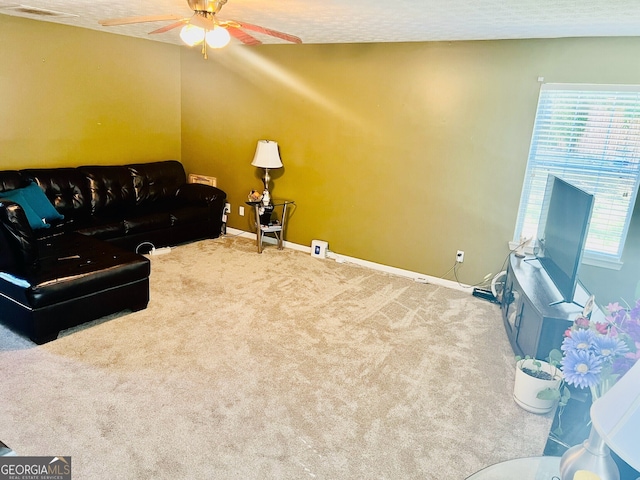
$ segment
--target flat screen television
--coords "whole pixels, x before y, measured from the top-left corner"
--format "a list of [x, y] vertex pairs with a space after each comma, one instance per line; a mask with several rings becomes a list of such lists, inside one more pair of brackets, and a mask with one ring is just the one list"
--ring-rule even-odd
[[553, 175], [549, 175], [545, 192], [537, 235], [537, 244], [538, 248], [536, 256], [561, 294], [561, 299], [554, 303], [574, 303], [574, 296], [578, 279], [578, 272], [582, 259], [589, 225], [593, 208], [594, 196]]

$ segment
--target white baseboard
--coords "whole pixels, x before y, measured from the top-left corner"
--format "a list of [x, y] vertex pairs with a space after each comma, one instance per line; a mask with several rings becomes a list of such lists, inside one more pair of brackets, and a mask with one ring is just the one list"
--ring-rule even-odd
[[[326, 259], [332, 259], [339, 263], [350, 263], [376, 270], [412, 279], [421, 283], [428, 283], [469, 293], [472, 293], [473, 287], [453, 281], [427, 275], [407, 270], [389, 266], [357, 258], [339, 254], [330, 250]], [[228, 227], [227, 230], [227, 236], [237, 236], [250, 239], [256, 241], [256, 234]], [[291, 249], [300, 251], [311, 254], [311, 247], [290, 242], [284, 241], [283, 246]], [[265, 236], [263, 239], [264, 243], [276, 244], [275, 238]]]

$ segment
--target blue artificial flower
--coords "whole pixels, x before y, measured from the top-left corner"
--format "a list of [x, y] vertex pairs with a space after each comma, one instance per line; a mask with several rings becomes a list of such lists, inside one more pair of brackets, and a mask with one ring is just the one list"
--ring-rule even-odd
[[602, 360], [593, 353], [583, 349], [567, 350], [562, 361], [562, 369], [565, 381], [569, 384], [582, 388], [596, 386], [600, 380], [599, 375], [602, 369]]
[[566, 353], [570, 351], [588, 351], [593, 345], [596, 334], [592, 330], [586, 329], [579, 330], [575, 330], [571, 332], [570, 336], [565, 337], [561, 347], [562, 351]]
[[609, 361], [617, 356], [626, 354], [629, 350], [626, 344], [622, 341], [616, 338], [600, 335], [595, 335], [593, 342], [595, 353], [605, 361]]

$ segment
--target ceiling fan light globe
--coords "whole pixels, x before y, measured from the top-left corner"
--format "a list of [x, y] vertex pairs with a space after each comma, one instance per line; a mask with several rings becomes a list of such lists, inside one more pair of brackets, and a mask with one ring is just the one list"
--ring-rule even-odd
[[206, 41], [209, 47], [214, 48], [222, 48], [226, 46], [230, 41], [230, 35], [226, 28], [217, 26], [214, 29], [206, 33]]
[[202, 42], [205, 38], [205, 31], [201, 28], [190, 24], [183, 27], [180, 32], [180, 37], [183, 41], [185, 43], [190, 46], [194, 46]]

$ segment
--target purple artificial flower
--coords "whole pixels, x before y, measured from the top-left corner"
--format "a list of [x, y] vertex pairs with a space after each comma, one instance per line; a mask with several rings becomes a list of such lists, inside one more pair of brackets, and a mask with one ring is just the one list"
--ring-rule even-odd
[[571, 331], [570, 336], [566, 336], [561, 346], [561, 350], [566, 353], [570, 351], [588, 351], [593, 345], [596, 334], [591, 330], [584, 330], [580, 329], [580, 330]]
[[628, 314], [627, 310], [621, 307], [616, 303], [618, 308], [615, 310], [610, 310], [610, 315], [606, 317], [607, 321], [614, 326], [621, 326], [627, 320]]
[[593, 340], [594, 352], [605, 361], [610, 361], [615, 357], [619, 355], [621, 356], [627, 353], [629, 350], [626, 344], [622, 341], [618, 339], [601, 335], [595, 335]]
[[634, 342], [640, 342], [640, 322], [636, 321], [631, 321], [633, 322], [629, 322], [626, 326], [626, 332], [631, 338]]
[[595, 386], [599, 384], [600, 380], [599, 375], [602, 369], [602, 361], [591, 352], [584, 350], [569, 350], [565, 352], [565, 356], [562, 361], [562, 369], [565, 381], [569, 384], [582, 388]]
[[635, 358], [623, 357], [617, 357], [612, 364], [612, 373], [616, 375], [622, 376], [635, 364], [636, 360]]
[[640, 360], [640, 342], [636, 341], [635, 344], [635, 351], [630, 352], [625, 355], [626, 358], [629, 358], [634, 360], [634, 362], [638, 360]]
[[[630, 311], [618, 306], [619, 308], [609, 316], [607, 318], [610, 324], [610, 329], [609, 336], [618, 336], [625, 334], [630, 337], [633, 341], [640, 341], [640, 301], [638, 301]], [[615, 308], [613, 304], [608, 307]]]
[[608, 304], [606, 308], [609, 313], [613, 314], [618, 311], [622, 309], [623, 307], [620, 306], [618, 302], [614, 302], [616, 303], [612, 303]]

